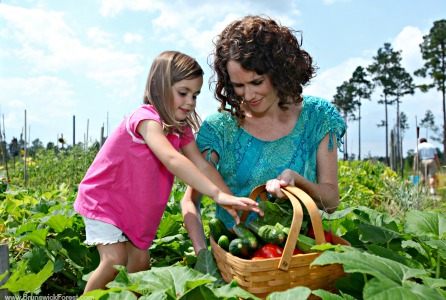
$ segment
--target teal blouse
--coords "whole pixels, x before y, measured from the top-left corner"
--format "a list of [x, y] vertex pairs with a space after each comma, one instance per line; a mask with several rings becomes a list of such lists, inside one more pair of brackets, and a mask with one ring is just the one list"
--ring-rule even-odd
[[[284, 170], [288, 168], [293, 170], [312, 182], [316, 182], [316, 154], [320, 143], [326, 135], [330, 134], [328, 150], [332, 151], [334, 147], [333, 141], [335, 137], [339, 150], [342, 143], [341, 139], [345, 132], [345, 124], [337, 109], [327, 100], [311, 96], [304, 96], [301, 113], [292, 132], [286, 136], [273, 141], [264, 141], [256, 138], [237, 125], [237, 121], [227, 112], [219, 112], [211, 115], [205, 119], [198, 133], [197, 142], [200, 151], [211, 150], [219, 154], [219, 163], [215, 166], [235, 196], [247, 197], [253, 188], [261, 184], [265, 184], [267, 180], [275, 178]], [[234, 218], [224, 209], [217, 204], [216, 214], [230, 229], [234, 224]], [[258, 215], [251, 213], [246, 222]]]

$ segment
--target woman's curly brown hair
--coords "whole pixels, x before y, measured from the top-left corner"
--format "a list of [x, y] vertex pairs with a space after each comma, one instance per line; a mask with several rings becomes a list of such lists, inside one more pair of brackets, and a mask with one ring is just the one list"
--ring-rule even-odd
[[302, 88], [315, 76], [316, 68], [313, 64], [312, 57], [305, 51], [301, 49], [302, 42], [301, 31], [297, 31], [281, 25], [269, 17], [248, 15], [229, 24], [216, 39], [213, 57], [213, 62], [210, 66], [214, 72], [210, 82], [210, 86], [215, 83], [214, 95], [221, 104], [219, 111], [226, 110], [241, 121], [245, 117], [241, 105], [242, 99], [235, 93], [227, 71], [227, 63], [231, 60], [238, 62], [244, 69], [255, 72], [260, 75], [267, 74], [277, 92], [279, 99], [279, 107], [285, 110], [289, 104], [296, 104], [302, 101]]

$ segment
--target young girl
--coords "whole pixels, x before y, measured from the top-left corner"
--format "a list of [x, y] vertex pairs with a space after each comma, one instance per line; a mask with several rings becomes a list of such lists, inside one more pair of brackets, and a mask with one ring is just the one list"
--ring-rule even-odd
[[100, 264], [90, 277], [85, 288], [85, 292], [97, 289], [104, 289], [106, 284], [114, 279], [117, 273], [113, 265], [124, 265], [129, 273], [147, 270], [150, 266], [149, 248], [155, 236], [176, 176], [202, 193], [209, 196], [226, 209], [239, 222], [236, 210], [248, 210], [261, 213], [255, 201], [248, 198], [238, 198], [223, 192], [215, 185], [223, 182], [218, 172], [201, 155], [195, 142], [192, 129], [197, 130], [199, 125], [199, 118], [195, 111], [196, 99], [203, 84], [203, 71], [199, 64], [192, 58], [180, 52], [168, 51], [160, 54], [154, 61], [148, 76], [144, 98], [144, 104], [138, 108], [120, 124], [103, 145], [79, 186], [77, 199], [74, 204], [75, 210], [84, 217], [86, 230], [86, 243], [96, 245], [100, 255]]

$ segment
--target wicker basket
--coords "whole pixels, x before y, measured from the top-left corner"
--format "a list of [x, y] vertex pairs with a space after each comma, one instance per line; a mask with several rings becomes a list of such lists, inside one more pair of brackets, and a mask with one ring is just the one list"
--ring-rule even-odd
[[[282, 190], [291, 202], [293, 206], [293, 218], [290, 233], [287, 239], [282, 257], [259, 260], [242, 259], [231, 254], [223, 249], [211, 238], [212, 251], [218, 267], [224, 280], [228, 283], [235, 279], [240, 287], [260, 298], [264, 298], [272, 292], [287, 290], [296, 286], [305, 286], [313, 290], [320, 289], [335, 291], [334, 284], [337, 279], [346, 275], [341, 265], [337, 264], [331, 265], [308, 267], [322, 252], [303, 254], [292, 256], [302, 224], [303, 214], [301, 202], [305, 205], [308, 211], [315, 234], [316, 244], [326, 243], [320, 213], [312, 198], [298, 188], [289, 186]], [[259, 195], [262, 201], [267, 200], [265, 185], [254, 188], [249, 197], [256, 200]], [[338, 236], [332, 234], [332, 244], [350, 245], [347, 241]], [[241, 215], [241, 222], [246, 221], [247, 213]]]

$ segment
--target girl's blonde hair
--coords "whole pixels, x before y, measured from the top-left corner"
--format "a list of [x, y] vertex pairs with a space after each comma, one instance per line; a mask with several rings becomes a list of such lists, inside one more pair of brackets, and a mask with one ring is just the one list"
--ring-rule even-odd
[[183, 121], [179, 121], [175, 119], [173, 108], [173, 99], [172, 86], [176, 83], [182, 80], [190, 80], [204, 75], [202, 68], [195, 59], [187, 55], [177, 51], [165, 51], [158, 55], [153, 62], [147, 79], [144, 97], [144, 104], [149, 104], [153, 105], [160, 116], [163, 123], [164, 130], [170, 132], [174, 132], [184, 133], [184, 125], [189, 125], [193, 131], [197, 131], [200, 125], [201, 120], [195, 110]]

